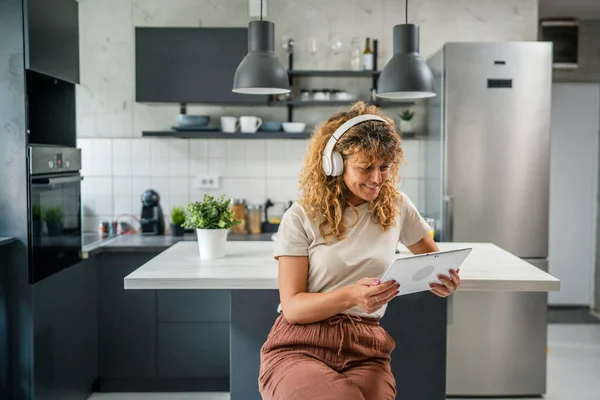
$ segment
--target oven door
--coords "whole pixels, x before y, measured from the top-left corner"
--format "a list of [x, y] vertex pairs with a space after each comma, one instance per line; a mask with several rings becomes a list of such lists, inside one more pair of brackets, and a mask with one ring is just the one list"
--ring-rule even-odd
[[35, 283], [70, 266], [75, 264], [81, 260], [82, 237], [81, 200], [81, 175], [78, 173], [30, 176], [30, 204], [29, 227], [30, 254], [29, 267], [29, 283]]

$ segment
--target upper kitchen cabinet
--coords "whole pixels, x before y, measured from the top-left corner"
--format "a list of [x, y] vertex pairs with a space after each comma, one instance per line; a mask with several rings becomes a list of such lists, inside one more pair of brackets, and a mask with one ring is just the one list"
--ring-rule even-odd
[[146, 103], [195, 103], [233, 105], [267, 105], [268, 95], [245, 95], [232, 92], [233, 81], [235, 72], [248, 50], [247, 28], [165, 28], [137, 27], [135, 34], [136, 90], [136, 101]]
[[25, 25], [26, 69], [73, 83], [79, 83], [80, 76], [79, 59], [79, 37], [78, 14], [78, 3], [74, 0], [28, 0], [24, 1], [26, 14]]

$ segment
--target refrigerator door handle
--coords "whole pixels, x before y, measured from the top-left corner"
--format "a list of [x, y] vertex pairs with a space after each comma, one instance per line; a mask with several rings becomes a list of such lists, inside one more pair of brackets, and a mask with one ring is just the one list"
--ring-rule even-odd
[[444, 231], [443, 240], [447, 242], [453, 242], [453, 227], [454, 213], [453, 209], [454, 205], [454, 195], [444, 195]]

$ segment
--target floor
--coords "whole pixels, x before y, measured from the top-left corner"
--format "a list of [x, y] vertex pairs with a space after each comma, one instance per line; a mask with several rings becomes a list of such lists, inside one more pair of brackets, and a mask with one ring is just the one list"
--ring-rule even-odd
[[[589, 323], [585, 324], [562, 324], [549, 324], [548, 335], [549, 352], [548, 357], [548, 392], [544, 399], [548, 400], [597, 400], [600, 392], [600, 324]], [[94, 393], [89, 400], [229, 400], [229, 393]], [[488, 398], [484, 400], [495, 400]]]

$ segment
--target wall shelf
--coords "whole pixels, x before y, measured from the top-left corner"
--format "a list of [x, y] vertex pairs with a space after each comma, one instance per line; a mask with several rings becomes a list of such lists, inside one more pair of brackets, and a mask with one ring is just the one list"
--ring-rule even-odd
[[299, 133], [289, 133], [281, 131], [276, 132], [264, 131], [259, 131], [255, 133], [242, 133], [240, 132], [230, 133], [218, 131], [181, 131], [167, 130], [165, 131], [143, 131], [141, 136], [146, 137], [178, 138], [211, 139], [308, 139], [312, 133], [310, 131]]
[[[259, 131], [255, 133], [242, 133], [240, 132], [230, 133], [218, 131], [182, 131], [167, 130], [163, 131], [142, 131], [142, 137], [169, 138], [196, 139], [241, 139], [245, 140], [258, 139], [309, 139], [313, 131], [308, 131], [300, 133], [289, 133], [281, 131], [276, 132], [264, 131]], [[407, 132], [402, 135], [403, 140], [418, 140], [423, 138], [423, 135], [419, 135], [412, 132]]]
[[350, 70], [288, 70], [288, 75], [293, 76], [300, 77], [304, 76], [309, 77], [368, 77], [379, 76], [381, 71], [365, 70], [358, 71]]
[[[301, 100], [279, 101], [274, 101], [268, 104], [274, 106], [282, 106], [305, 107], [334, 107], [351, 105], [361, 99], [354, 99], [352, 100]], [[414, 105], [415, 103], [411, 101], [372, 101], [362, 100], [367, 103], [382, 107], [401, 107]]]

